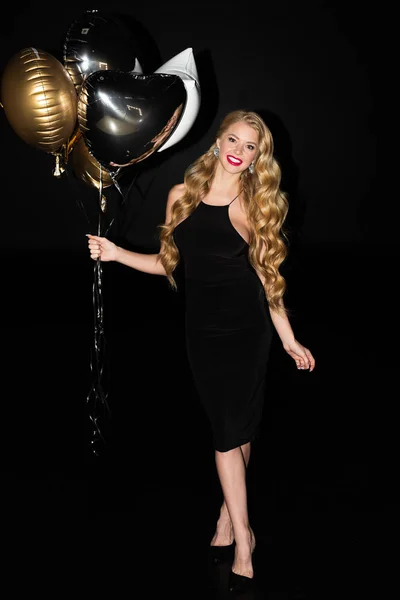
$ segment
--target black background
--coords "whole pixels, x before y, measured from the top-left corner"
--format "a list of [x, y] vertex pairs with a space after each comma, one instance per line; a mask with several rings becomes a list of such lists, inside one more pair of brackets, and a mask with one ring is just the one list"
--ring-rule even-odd
[[[111, 238], [128, 247], [145, 252], [158, 251], [157, 226], [163, 219], [168, 189], [182, 179], [185, 167], [212, 143], [215, 130], [225, 113], [238, 107], [259, 111], [271, 128], [290, 201], [291, 254], [285, 268], [289, 286], [288, 301], [297, 338], [312, 349], [318, 363], [313, 374], [295, 372], [295, 366], [276, 343], [271, 362], [259, 463], [267, 465], [255, 485], [288, 506], [320, 502], [323, 507], [350, 497], [363, 506], [390, 507], [395, 501], [392, 473], [396, 426], [393, 417], [395, 354], [391, 349], [395, 303], [393, 280], [398, 258], [397, 236], [392, 235], [392, 197], [382, 198], [377, 178], [378, 68], [373, 10], [360, 3], [310, 2], [192, 4], [174, 1], [165, 3], [98, 3], [94, 8], [122, 15], [138, 38], [139, 58], [145, 72], [151, 72], [189, 46], [194, 51], [203, 101], [194, 126], [181, 142], [124, 171], [121, 183], [125, 201], [113, 188], [106, 191]], [[86, 232], [96, 233], [99, 217], [97, 192], [74, 177], [69, 168], [60, 179], [53, 176], [54, 157], [28, 146], [16, 135], [1, 112], [2, 226], [1, 230], [3, 346], [2, 434], [4, 471], [16, 478], [52, 478], [65, 484], [64, 492], [76, 510], [128, 510], [132, 499], [127, 490], [134, 486], [185, 486], [202, 489], [214, 484], [211, 439], [187, 369], [182, 332], [183, 295], [170, 292], [164, 279], [141, 274], [115, 264], [104, 264], [102, 281], [107, 367], [103, 382], [112, 414], [100, 423], [107, 442], [97, 444], [97, 457], [90, 447], [86, 400], [93, 378], [90, 368], [94, 332], [93, 295], [94, 267], [87, 250]], [[79, 2], [7, 5], [1, 20], [0, 71], [17, 50], [31, 46], [48, 51], [61, 60], [66, 30], [83, 9]], [[83, 486], [79, 501], [67, 481]]]

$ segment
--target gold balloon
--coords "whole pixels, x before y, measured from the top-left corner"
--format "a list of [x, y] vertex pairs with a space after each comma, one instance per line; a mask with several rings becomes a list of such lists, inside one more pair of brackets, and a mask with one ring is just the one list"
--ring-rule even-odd
[[67, 158], [68, 156], [72, 151], [81, 138], [82, 136], [81, 130], [80, 130], [78, 121], [76, 121], [75, 129], [74, 130], [67, 143], [65, 149], [66, 154]]
[[71, 164], [75, 175], [86, 183], [99, 189], [101, 184], [104, 189], [114, 184], [114, 180], [111, 176], [89, 152], [83, 137], [80, 137], [73, 150], [71, 156]]
[[68, 164], [69, 156], [77, 143], [82, 136], [79, 125], [77, 120], [74, 130], [72, 134], [68, 139], [66, 143], [64, 143], [60, 151], [56, 153], [56, 158], [58, 155], [60, 159], [64, 165]]
[[19, 137], [28, 144], [46, 152], [53, 154], [60, 151], [73, 135], [77, 124], [77, 96], [74, 84], [62, 63], [49, 53], [39, 49], [29, 47], [21, 50], [10, 59], [4, 70], [1, 83], [1, 101], [7, 118], [10, 124]]

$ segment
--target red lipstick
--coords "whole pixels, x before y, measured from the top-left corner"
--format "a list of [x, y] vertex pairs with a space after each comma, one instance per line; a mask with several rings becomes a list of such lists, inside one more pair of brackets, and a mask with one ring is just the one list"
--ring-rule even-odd
[[232, 165], [235, 166], [239, 166], [241, 165], [243, 161], [232, 155], [227, 155], [226, 157], [228, 162]]

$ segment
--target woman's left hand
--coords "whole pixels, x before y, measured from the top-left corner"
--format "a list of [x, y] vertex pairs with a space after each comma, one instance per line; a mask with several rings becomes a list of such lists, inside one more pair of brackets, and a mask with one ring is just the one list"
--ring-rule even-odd
[[291, 342], [284, 345], [284, 350], [295, 360], [297, 368], [301, 370], [306, 370], [313, 371], [315, 367], [315, 360], [310, 350], [302, 345], [296, 339]]

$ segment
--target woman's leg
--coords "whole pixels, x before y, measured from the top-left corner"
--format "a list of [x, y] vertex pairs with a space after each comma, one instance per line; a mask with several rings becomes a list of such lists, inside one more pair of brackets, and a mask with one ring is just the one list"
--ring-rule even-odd
[[222, 452], [216, 451], [215, 456], [217, 470], [225, 501], [230, 517], [236, 544], [235, 551], [235, 555], [232, 567], [232, 572], [249, 577], [253, 577], [252, 555], [255, 545], [255, 540], [253, 532], [249, 524], [247, 502], [246, 469], [247, 466], [241, 446], [226, 452]]
[[[215, 533], [211, 541], [211, 546], [225, 546], [233, 543], [234, 535], [232, 523], [226, 503], [225, 498], [220, 509], [220, 515], [217, 524]], [[243, 458], [247, 469], [249, 463], [251, 448], [250, 442], [241, 446]]]

